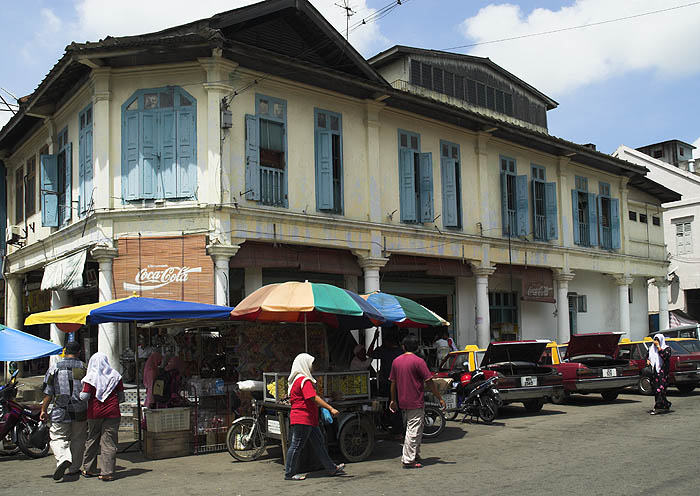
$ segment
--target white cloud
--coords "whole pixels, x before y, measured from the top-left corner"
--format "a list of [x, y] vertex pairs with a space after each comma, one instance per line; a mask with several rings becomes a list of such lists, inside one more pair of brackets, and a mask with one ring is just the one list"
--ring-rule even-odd
[[[104, 0], [79, 0], [76, 5], [78, 16], [76, 32], [86, 40], [95, 41], [108, 35], [119, 36], [141, 34], [160, 30], [208, 17], [218, 13], [255, 3], [258, 0], [200, 0], [193, 2], [189, 0], [122, 0], [110, 3], [109, 8], [105, 8]], [[372, 48], [376, 43], [385, 41], [377, 23], [369, 23], [350, 34], [350, 40], [354, 47], [362, 52]], [[336, 0], [318, 0], [312, 2], [333, 26], [344, 32], [345, 28], [345, 15], [343, 10], [335, 5]], [[353, 0], [353, 6], [358, 15], [351, 18], [351, 25], [358, 16], [366, 17], [375, 11], [367, 7], [367, 0]]]
[[[556, 99], [558, 95], [571, 92], [580, 87], [639, 70], [651, 70], [659, 78], [673, 78], [698, 72], [697, 55], [700, 50], [700, 38], [697, 34], [697, 27], [700, 20], [700, 5], [632, 19], [558, 33], [511, 41], [481, 45], [470, 49], [470, 54], [489, 57], [495, 62]], [[470, 42], [477, 43], [589, 24], [667, 8], [685, 3], [680, 0], [630, 0], [626, 1], [594, 0], [576, 0], [573, 4], [554, 11], [538, 7], [527, 15], [517, 4], [492, 4], [482, 9], [473, 17], [465, 19], [460, 26], [463, 34]]]
[[21, 54], [26, 61], [33, 64], [38, 63], [40, 60], [36, 53], [55, 48], [56, 39], [60, 37], [64, 25], [63, 21], [49, 8], [44, 8], [39, 12], [41, 29], [38, 29], [34, 38], [29, 41], [20, 51]]

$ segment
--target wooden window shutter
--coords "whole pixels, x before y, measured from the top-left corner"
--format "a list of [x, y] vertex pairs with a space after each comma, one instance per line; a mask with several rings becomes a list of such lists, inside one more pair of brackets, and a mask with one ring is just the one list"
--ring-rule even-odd
[[528, 180], [527, 175], [518, 175], [516, 179], [516, 227], [518, 236], [527, 236], [530, 230], [529, 225], [528, 184]]
[[416, 207], [415, 182], [414, 165], [414, 151], [405, 149], [401, 149], [399, 153], [400, 189], [400, 206], [401, 220], [407, 222], [417, 222]]
[[556, 184], [555, 182], [550, 182], [545, 184], [545, 204], [546, 226], [546, 240], [558, 239], [558, 220], [557, 207]]
[[245, 169], [246, 189], [246, 198], [250, 200], [260, 201], [260, 182], [259, 159], [259, 120], [257, 116], [247, 114], [245, 118], [246, 120], [246, 165]]
[[41, 204], [42, 226], [49, 227], [58, 227], [58, 163], [56, 155], [40, 155]]
[[420, 184], [421, 222], [430, 222], [434, 219], [433, 196], [433, 180], [432, 153], [420, 153], [420, 164], [419, 168], [420, 172]]
[[619, 199], [611, 199], [610, 205], [611, 213], [611, 224], [612, 246], [613, 249], [620, 249], [621, 245], [620, 232], [620, 208]]

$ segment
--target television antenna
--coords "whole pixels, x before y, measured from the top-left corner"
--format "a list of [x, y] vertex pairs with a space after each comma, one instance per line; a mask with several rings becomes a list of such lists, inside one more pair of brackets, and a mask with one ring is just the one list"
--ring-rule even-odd
[[356, 13], [350, 6], [347, 0], [343, 0], [343, 4], [337, 3], [334, 4], [339, 7], [345, 11], [346, 17], [346, 40], [349, 40], [349, 21], [350, 17]]

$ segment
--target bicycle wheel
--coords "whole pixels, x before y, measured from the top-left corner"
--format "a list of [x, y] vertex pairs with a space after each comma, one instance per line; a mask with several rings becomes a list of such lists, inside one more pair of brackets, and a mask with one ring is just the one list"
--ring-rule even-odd
[[446, 426], [446, 421], [445, 414], [438, 408], [430, 406], [426, 406], [425, 409], [424, 425], [423, 430], [423, 437], [430, 439], [439, 436], [444, 430]]
[[265, 439], [260, 427], [253, 418], [242, 418], [235, 421], [229, 429], [227, 436], [227, 448], [232, 457], [240, 461], [253, 461], [260, 457], [265, 449]]

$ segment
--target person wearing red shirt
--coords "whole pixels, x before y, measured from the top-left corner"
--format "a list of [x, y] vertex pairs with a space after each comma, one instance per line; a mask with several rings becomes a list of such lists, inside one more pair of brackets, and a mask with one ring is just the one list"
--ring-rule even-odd
[[408, 335], [403, 342], [405, 353], [393, 361], [390, 375], [391, 387], [391, 397], [390, 410], [393, 412], [397, 411], [397, 392], [398, 394], [398, 405], [403, 411], [407, 421], [406, 430], [403, 447], [402, 462], [404, 468], [422, 468], [420, 461], [420, 446], [422, 438], [424, 421], [424, 384], [428, 384], [431, 391], [439, 400], [441, 408], [446, 408], [445, 403], [432, 379], [432, 375], [424, 360], [415, 354], [419, 347], [418, 337]]
[[122, 376], [115, 370], [111, 368], [107, 357], [104, 353], [98, 352], [91, 356], [88, 365], [87, 373], [83, 381], [83, 390], [80, 394], [81, 400], [88, 400], [87, 418], [88, 422], [88, 432], [83, 464], [83, 476], [88, 477], [96, 476], [98, 450], [101, 455], [101, 467], [99, 478], [104, 481], [109, 481], [113, 480], [116, 458], [118, 433], [121, 415], [119, 405], [124, 399]]
[[329, 475], [338, 475], [344, 473], [344, 464], [336, 465], [331, 459], [325, 446], [325, 440], [318, 424], [319, 416], [319, 407], [328, 409], [333, 417], [338, 416], [338, 411], [317, 395], [314, 385], [316, 382], [311, 373], [314, 357], [303, 352], [295, 358], [292, 365], [292, 370], [288, 379], [291, 408], [290, 416], [291, 440], [286, 456], [285, 475], [285, 480], [304, 480], [307, 476], [297, 473], [297, 469], [299, 457], [307, 441], [311, 442], [313, 448]]

